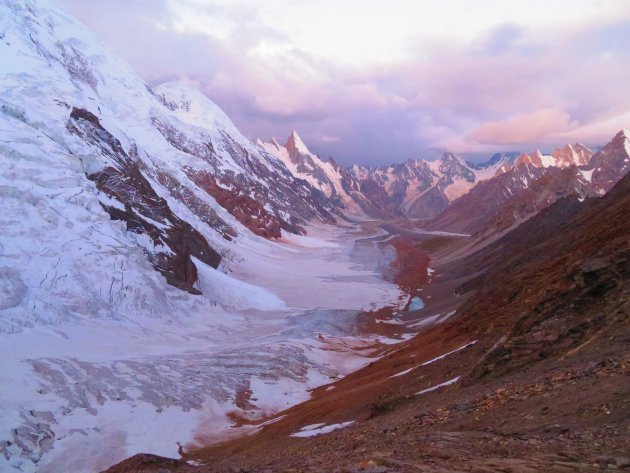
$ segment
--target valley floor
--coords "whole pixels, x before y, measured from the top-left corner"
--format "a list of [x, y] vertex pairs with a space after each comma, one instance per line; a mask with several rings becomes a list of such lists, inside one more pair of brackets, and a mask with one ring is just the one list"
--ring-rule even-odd
[[[312, 398], [275, 416], [248, 435], [187, 452], [181, 461], [140, 454], [110, 469], [107, 473], [200, 472], [432, 472], [581, 472], [630, 469], [630, 400], [630, 358], [628, 354], [630, 302], [628, 279], [628, 243], [621, 228], [613, 228], [610, 246], [596, 253], [607, 255], [606, 264], [587, 255], [567, 250], [584, 239], [565, 239], [561, 243], [538, 240], [542, 246], [555, 244], [557, 248], [536, 255], [514, 251], [520, 243], [519, 233], [497, 243], [488, 253], [474, 253], [467, 239], [415, 231], [414, 226], [399, 222], [386, 224], [389, 232], [405, 234], [409, 241], [433, 255], [425, 287], [416, 288], [425, 306], [417, 310], [382, 315], [384, 321], [419, 331], [414, 337], [379, 352], [379, 358], [340, 380], [314, 390]], [[567, 274], [576, 278], [577, 284], [567, 284]], [[529, 242], [533, 232], [524, 230]]]

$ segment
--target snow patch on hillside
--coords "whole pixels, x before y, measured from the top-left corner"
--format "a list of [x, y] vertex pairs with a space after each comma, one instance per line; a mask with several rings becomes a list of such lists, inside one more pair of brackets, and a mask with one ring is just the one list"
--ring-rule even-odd
[[339, 429], [347, 427], [353, 424], [355, 421], [347, 421], [340, 423], [327, 425], [322, 423], [309, 425], [304, 427], [297, 432], [291, 434], [290, 437], [302, 438], [306, 438], [329, 433]]

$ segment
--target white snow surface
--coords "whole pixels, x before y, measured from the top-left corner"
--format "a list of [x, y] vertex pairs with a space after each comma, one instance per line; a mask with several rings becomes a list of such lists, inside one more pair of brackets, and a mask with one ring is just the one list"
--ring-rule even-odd
[[[197, 438], [226, 438], [237, 433], [226, 414], [239, 410], [234, 403], [237, 392], [250, 389], [253, 407], [239, 413], [254, 420], [267, 417], [309, 397], [308, 389], [330, 382], [368, 363], [369, 348], [387, 340], [354, 335], [354, 314], [365, 305], [400, 304], [400, 291], [349, 256], [356, 237], [337, 233], [327, 241], [308, 238], [309, 247], [249, 240], [246, 255], [229, 276], [197, 262], [204, 296], [191, 296], [166, 285], [152, 268], [135, 267], [128, 260], [124, 267], [125, 282], [135, 288], [124, 298], [114, 291], [114, 302], [101, 301], [103, 315], [41, 320], [41, 316], [24, 305], [38, 302], [30, 274], [15, 267], [6, 273], [13, 275], [3, 293], [10, 293], [18, 305], [2, 312], [2, 323], [13, 320], [12, 314], [28, 316], [18, 329], [0, 333], [0, 382], [4, 388], [0, 403], [0, 432], [2, 439], [13, 443], [4, 449], [10, 458], [0, 460], [0, 468], [20, 467], [23, 471], [66, 471], [71, 464], [74, 472], [99, 470], [140, 451], [178, 457], [178, 444], [194, 444]], [[11, 432], [16, 428], [24, 436], [29, 432], [43, 439], [21, 450]], [[104, 238], [79, 242], [91, 251], [109, 242]], [[75, 279], [83, 274], [62, 258], [57, 270], [76, 272]], [[246, 283], [233, 276], [257, 269], [253, 282]], [[98, 274], [110, 267], [103, 261], [104, 270], [93, 265], [85, 274]], [[96, 304], [89, 292], [77, 304]], [[104, 220], [110, 226], [124, 237], [124, 232], [113, 222]], [[51, 257], [51, 273], [59, 258]], [[329, 342], [340, 348], [333, 351], [326, 347]], [[52, 273], [47, 279], [61, 285]], [[367, 348], [360, 356], [355, 348]], [[110, 286], [106, 278], [103, 291]]]
[[401, 372], [395, 374], [389, 377], [389, 378], [393, 378], [398, 377], [405, 375], [409, 373], [415, 369], [415, 367], [411, 367], [411, 368], [405, 370]]
[[[393, 375], [389, 378], [393, 378], [405, 375], [417, 368], [429, 365], [435, 362], [445, 358], [450, 355], [454, 353], [458, 352], [475, 344], [478, 341], [472, 341], [458, 348], [444, 354], [422, 363], [420, 365], [412, 367], [408, 369]], [[429, 390], [437, 389], [439, 387], [444, 386], [444, 383], [434, 388], [430, 388]], [[425, 390], [424, 392], [429, 392]], [[424, 393], [420, 392], [419, 394]]]
[[623, 129], [622, 132], [625, 138], [624, 143], [624, 148], [626, 152], [627, 155], [630, 156], [630, 131], [626, 129]]
[[426, 366], [442, 359], [443, 359], [452, 354], [474, 345], [474, 344], [478, 342], [476, 340], [466, 344], [461, 347], [458, 348], [439, 356], [425, 362], [420, 365], [421, 366]]
[[460, 379], [460, 375], [451, 379], [439, 384], [429, 388], [420, 391], [416, 393], [416, 395], [420, 395], [437, 390], [438, 389], [455, 383]]
[[314, 424], [303, 427], [300, 431], [291, 434], [290, 436], [300, 438], [306, 438], [329, 433], [336, 430], [352, 425], [355, 421], [348, 421], [340, 423], [327, 425], [322, 423]]

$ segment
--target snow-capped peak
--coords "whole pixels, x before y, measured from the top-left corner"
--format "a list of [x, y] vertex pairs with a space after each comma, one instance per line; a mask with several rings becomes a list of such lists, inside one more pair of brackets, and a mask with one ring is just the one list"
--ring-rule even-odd
[[568, 144], [553, 151], [552, 156], [555, 161], [554, 166], [561, 167], [567, 167], [573, 165], [579, 165], [577, 166], [585, 165], [589, 162], [593, 155], [593, 152], [586, 146], [580, 143], [575, 143], [573, 144]]
[[627, 129], [621, 129], [613, 138], [603, 149], [614, 148], [624, 151], [627, 156], [630, 156], [630, 131]]
[[627, 156], [630, 156], [630, 132], [624, 128], [621, 132], [621, 137], [622, 135], [625, 139], [624, 147], [625, 147]]
[[310, 155], [314, 155], [308, 148], [299, 135], [295, 129], [293, 129], [288, 139], [286, 144], [286, 148], [290, 151], [294, 150], [301, 154]]
[[164, 82], [153, 88], [153, 92], [159, 97], [167, 107], [174, 111], [181, 120], [194, 125], [206, 128], [214, 128], [216, 127], [226, 129], [232, 132], [236, 130], [236, 127], [228, 116], [213, 102], [204, 94], [193, 85], [188, 82], [181, 80]]
[[465, 167], [468, 167], [466, 162], [465, 161], [465, 160], [454, 154], [450, 152], [444, 152], [440, 158], [442, 162], [453, 162]]
[[627, 129], [623, 129], [619, 132], [618, 136], [622, 139], [623, 139], [623, 143], [626, 154], [626, 155], [630, 156], [630, 131]]
[[622, 129], [618, 134], [619, 139], [623, 141], [626, 152], [630, 157], [630, 131], [627, 129]]

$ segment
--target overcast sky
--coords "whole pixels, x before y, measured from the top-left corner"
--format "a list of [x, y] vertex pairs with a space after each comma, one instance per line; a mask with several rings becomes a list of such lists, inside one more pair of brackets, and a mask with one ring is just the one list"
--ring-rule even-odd
[[537, 147], [547, 150], [567, 142], [581, 141], [590, 145], [605, 144], [620, 128], [630, 128], [630, 0], [261, 0], [60, 0], [62, 4], [117, 51], [152, 85], [166, 80], [184, 79], [195, 83], [209, 98], [223, 108], [247, 137], [284, 140], [295, 127], [310, 148], [325, 158], [331, 155], [341, 163], [380, 164], [421, 157], [432, 158], [445, 149], [469, 157], [487, 156], [496, 151], [530, 151]]

